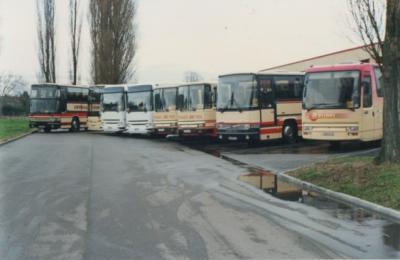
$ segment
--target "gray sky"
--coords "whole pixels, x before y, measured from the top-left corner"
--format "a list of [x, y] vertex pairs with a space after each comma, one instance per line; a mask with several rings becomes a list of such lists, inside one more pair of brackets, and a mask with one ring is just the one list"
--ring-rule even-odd
[[[360, 44], [348, 39], [352, 32], [348, 28], [347, 0], [139, 0], [138, 16], [136, 21], [138, 30], [138, 51], [135, 62], [137, 69], [137, 78], [139, 82], [153, 82], [168, 83], [182, 81], [184, 72], [188, 70], [198, 71], [206, 80], [215, 80], [219, 74], [243, 71], [256, 71], [264, 68], [347, 48], [353, 47]], [[31, 82], [35, 81], [37, 72], [35, 17], [35, 0], [0, 0], [0, 73], [8, 72], [22, 74]], [[68, 55], [67, 0], [57, 0], [58, 79], [63, 83], [68, 82]], [[88, 32], [85, 28], [82, 52], [82, 79], [83, 83], [88, 82], [89, 46]], [[82, 0], [82, 5], [86, 4], [88, 0]]]

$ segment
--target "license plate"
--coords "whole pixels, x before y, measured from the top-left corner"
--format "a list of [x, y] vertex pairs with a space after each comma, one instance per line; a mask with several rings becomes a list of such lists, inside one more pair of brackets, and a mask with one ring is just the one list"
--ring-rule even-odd
[[140, 129], [139, 128], [135, 128], [134, 131], [139, 131]]
[[191, 133], [191, 130], [185, 130], [182, 132], [187, 133]]
[[228, 140], [233, 141], [235, 141], [239, 139], [236, 137], [228, 137]]
[[328, 136], [331, 137], [329, 136], [334, 136], [334, 132], [325, 132], [324, 131], [323, 136]]
[[164, 132], [166, 130], [164, 129], [159, 129], [160, 132]]

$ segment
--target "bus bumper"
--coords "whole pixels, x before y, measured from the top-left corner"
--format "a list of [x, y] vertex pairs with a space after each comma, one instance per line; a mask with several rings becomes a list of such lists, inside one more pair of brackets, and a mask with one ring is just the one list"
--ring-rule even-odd
[[158, 135], [175, 135], [177, 132], [177, 128], [165, 127], [167, 128], [154, 128], [153, 130], [153, 134]]
[[179, 128], [178, 130], [178, 134], [181, 136], [215, 136], [216, 130], [215, 128]]
[[149, 128], [145, 125], [132, 125], [128, 124], [126, 131], [126, 133], [131, 134], [149, 135], [150, 134], [153, 132], [151, 128]]
[[102, 127], [103, 132], [108, 133], [121, 133], [126, 131], [126, 127], [124, 126], [120, 126], [117, 124], [103, 124]]
[[32, 121], [32, 119], [29, 123], [29, 127], [32, 128], [36, 128], [43, 129], [48, 128], [53, 129], [57, 129], [61, 128], [61, 122], [59, 121]]
[[247, 131], [235, 132], [217, 131], [217, 137], [219, 140], [232, 141], [258, 141], [260, 140], [260, 136], [259, 131], [253, 130], [255, 131], [251, 131], [245, 132]]
[[315, 140], [330, 141], [352, 141], [361, 139], [358, 125], [344, 126], [328, 126], [308, 125], [304, 125], [302, 131], [303, 139]]

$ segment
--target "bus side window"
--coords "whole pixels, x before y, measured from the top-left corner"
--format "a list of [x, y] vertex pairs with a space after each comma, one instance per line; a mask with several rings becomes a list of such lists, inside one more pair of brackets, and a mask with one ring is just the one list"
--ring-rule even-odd
[[371, 107], [372, 105], [372, 94], [371, 81], [371, 77], [369, 76], [365, 76], [363, 79], [363, 107], [366, 108]]
[[260, 79], [260, 98], [261, 108], [263, 109], [268, 108], [272, 108], [274, 104], [274, 97], [273, 88], [272, 79]]

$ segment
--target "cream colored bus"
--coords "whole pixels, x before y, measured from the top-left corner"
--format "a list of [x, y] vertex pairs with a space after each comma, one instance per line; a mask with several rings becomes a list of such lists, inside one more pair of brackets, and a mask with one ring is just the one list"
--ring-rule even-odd
[[330, 141], [334, 145], [338, 145], [340, 141], [348, 141], [352, 140], [365, 141], [370, 141], [382, 139], [383, 133], [383, 108], [382, 81], [382, 74], [378, 66], [374, 64], [341, 64], [343, 65], [325, 66], [314, 67], [307, 70], [305, 81], [305, 86], [302, 117], [303, 123], [303, 138], [313, 140], [323, 140]]
[[217, 134], [219, 139], [223, 140], [257, 142], [263, 140], [269, 140], [282, 138], [289, 143], [295, 143], [301, 131], [301, 109], [304, 73], [272, 72], [269, 73], [245, 73], [224, 75], [219, 77], [217, 100]]
[[91, 86], [89, 89], [88, 113], [88, 121], [87, 125], [89, 131], [97, 131], [101, 130], [101, 124], [100, 109], [101, 97], [102, 93], [101, 93], [104, 86], [100, 85], [95, 85], [97, 86]]
[[177, 111], [176, 107], [177, 91], [177, 85], [164, 85], [166, 86], [155, 85], [153, 90], [154, 104], [153, 125], [153, 129], [152, 133], [155, 135], [160, 135], [164, 136], [177, 134]]
[[178, 93], [177, 104], [178, 110], [177, 114], [178, 120], [178, 134], [181, 136], [207, 136], [216, 137], [216, 95], [217, 85], [214, 83], [190, 83], [178, 87]]

